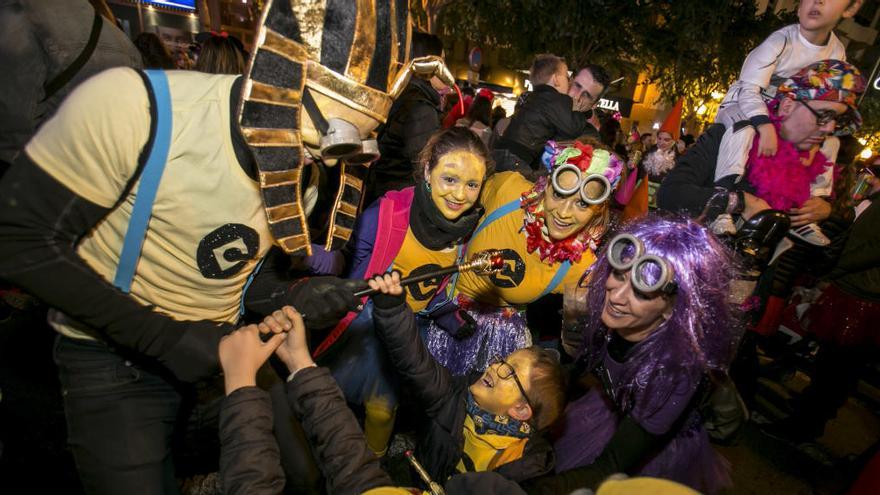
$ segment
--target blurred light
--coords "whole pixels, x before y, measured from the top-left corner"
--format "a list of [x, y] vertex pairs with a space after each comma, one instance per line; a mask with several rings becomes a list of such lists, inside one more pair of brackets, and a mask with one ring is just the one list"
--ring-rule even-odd
[[707, 110], [707, 108], [705, 104], [702, 104], [697, 108], [696, 113], [701, 116], [705, 114]]
[[714, 91], [712, 92], [711, 93], [711, 97], [715, 100], [720, 100], [725, 96], [724, 93], [716, 92], [718, 91]]
[[866, 138], [859, 138], [858, 141], [861, 145], [865, 146], [867, 143], [867, 142]]
[[873, 154], [872, 150], [869, 148], [864, 148], [860, 154], [860, 158], [861, 158], [865, 160], [870, 159]]
[[652, 127], [653, 130], [658, 130], [660, 128], [660, 124], [659, 122], [655, 122]]

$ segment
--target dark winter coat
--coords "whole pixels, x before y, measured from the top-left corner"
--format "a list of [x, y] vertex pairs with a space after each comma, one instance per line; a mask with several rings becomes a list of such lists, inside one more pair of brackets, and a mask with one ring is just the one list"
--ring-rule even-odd
[[[433, 480], [443, 483], [456, 472], [456, 467], [463, 454], [464, 440], [464, 427], [468, 388], [478, 377], [454, 377], [431, 356], [422, 342], [417, 329], [414, 315], [402, 297], [380, 295], [373, 298], [375, 327], [392, 363], [404, 382], [406, 388], [424, 411], [429, 420], [424, 437], [419, 439], [416, 455]], [[527, 442], [523, 456], [519, 459], [498, 467], [495, 471], [508, 479], [519, 482], [549, 473], [553, 468], [556, 459], [551, 446], [541, 435], [536, 435]]]

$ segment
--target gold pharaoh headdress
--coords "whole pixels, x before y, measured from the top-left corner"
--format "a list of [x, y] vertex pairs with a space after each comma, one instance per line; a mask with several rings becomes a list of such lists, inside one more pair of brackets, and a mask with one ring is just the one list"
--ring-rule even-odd
[[[408, 54], [410, 26], [407, 0], [298, 0], [267, 0], [243, 87], [238, 119], [242, 132], [257, 162], [261, 191], [272, 234], [283, 249], [290, 254], [310, 254], [310, 239], [301, 195], [300, 182], [305, 161], [305, 146], [318, 154], [328, 135], [327, 122], [336, 123], [341, 121], [347, 131], [359, 133], [360, 139], [367, 139], [375, 128], [385, 121], [393, 100], [404, 88], [411, 72], [433, 74], [452, 81], [447, 69], [437, 59], [419, 59], [414, 65]], [[362, 198], [363, 184], [369, 163], [357, 163], [343, 158], [339, 161], [340, 179], [325, 246], [329, 249], [341, 248], [350, 236]]]

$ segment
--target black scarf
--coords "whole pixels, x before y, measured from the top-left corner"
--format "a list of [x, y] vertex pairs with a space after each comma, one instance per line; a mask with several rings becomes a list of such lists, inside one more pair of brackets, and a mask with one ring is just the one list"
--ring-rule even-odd
[[416, 183], [413, 203], [410, 214], [410, 226], [417, 240], [428, 249], [437, 250], [452, 247], [459, 243], [473, 231], [483, 212], [483, 208], [478, 203], [454, 221], [446, 219], [434, 203], [424, 181], [420, 180]]

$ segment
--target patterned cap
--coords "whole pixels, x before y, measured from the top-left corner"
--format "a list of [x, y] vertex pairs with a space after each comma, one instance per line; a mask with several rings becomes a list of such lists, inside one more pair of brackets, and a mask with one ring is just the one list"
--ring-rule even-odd
[[866, 81], [859, 70], [854, 66], [846, 62], [828, 59], [814, 63], [804, 68], [783, 82], [777, 89], [776, 99], [780, 100], [784, 97], [796, 100], [813, 100], [839, 102], [846, 104], [849, 108], [846, 114], [846, 129], [838, 134], [854, 133], [861, 126], [862, 120], [857, 108], [857, 98], [865, 91]]

